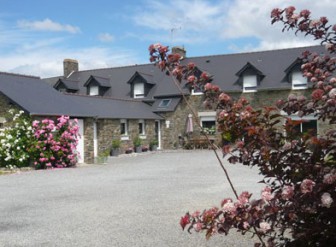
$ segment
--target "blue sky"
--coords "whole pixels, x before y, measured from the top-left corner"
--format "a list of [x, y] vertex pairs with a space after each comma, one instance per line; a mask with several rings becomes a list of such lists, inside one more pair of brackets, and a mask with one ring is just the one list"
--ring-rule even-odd
[[0, 0], [0, 71], [28, 74], [44, 77], [62, 75], [62, 62], [64, 58], [78, 59], [81, 70], [139, 64], [148, 62], [148, 53], [147, 49], [150, 44], [159, 42], [171, 46], [177, 45], [186, 47], [188, 57], [274, 49], [318, 44], [315, 41], [281, 32], [281, 25], [271, 26], [270, 21], [270, 13], [273, 8], [293, 5], [300, 9], [310, 9], [314, 17], [327, 16], [332, 23], [336, 23], [334, 12], [336, 8], [336, 1], [328, 0], [296, 0], [292, 1], [282, 0], [263, 1], [259, 0], [167, 0], [163, 1], [151, 0], [126, 0], [122, 1], [100, 0], [91, 1], [77, 0]]

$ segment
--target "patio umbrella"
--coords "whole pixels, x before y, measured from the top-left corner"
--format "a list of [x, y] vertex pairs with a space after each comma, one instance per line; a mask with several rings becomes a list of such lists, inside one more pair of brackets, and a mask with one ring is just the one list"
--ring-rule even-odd
[[193, 132], [193, 123], [192, 114], [189, 114], [187, 119], [186, 132], [188, 134]]

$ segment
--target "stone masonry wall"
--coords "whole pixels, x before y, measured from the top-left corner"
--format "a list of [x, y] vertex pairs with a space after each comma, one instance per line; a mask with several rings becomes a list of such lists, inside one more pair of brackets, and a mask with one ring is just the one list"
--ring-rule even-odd
[[[175, 112], [164, 113], [160, 114], [166, 119], [164, 120], [170, 122], [169, 129], [164, 122], [161, 124], [162, 134], [162, 145], [163, 149], [172, 149], [181, 147], [180, 142], [180, 136], [185, 136], [186, 129], [186, 125], [187, 117], [191, 112], [184, 101], [182, 100], [178, 106]], [[241, 97], [245, 97], [251, 104], [256, 109], [260, 108], [264, 106], [268, 106], [275, 105], [276, 101], [280, 99], [287, 99], [290, 94], [300, 95], [304, 95], [309, 98], [312, 90], [270, 90], [268, 91], [261, 91], [253, 93], [229, 93], [229, 95], [235, 99], [237, 99]], [[188, 99], [196, 112], [200, 112], [209, 111], [203, 107], [204, 95], [190, 95]], [[318, 134], [323, 134], [327, 130], [335, 127], [335, 126], [318, 120]], [[193, 136], [201, 134], [199, 129], [196, 124], [194, 117], [193, 116], [194, 130]], [[217, 140], [221, 139], [217, 134]]]

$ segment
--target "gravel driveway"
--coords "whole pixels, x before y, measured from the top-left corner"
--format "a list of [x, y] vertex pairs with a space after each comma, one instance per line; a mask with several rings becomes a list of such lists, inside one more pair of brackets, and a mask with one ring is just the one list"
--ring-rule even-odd
[[[165, 246], [212, 246], [253, 246], [253, 240], [246, 236], [241, 236], [233, 231], [227, 236], [215, 236], [206, 242], [204, 234], [190, 234], [182, 231], [179, 225], [179, 219], [185, 212], [217, 206], [224, 197], [233, 196], [212, 151], [179, 151], [146, 153], [135, 156], [129, 155], [109, 159], [109, 164], [99, 165], [92, 165], [76, 168], [25, 172], [18, 174], [0, 176], [0, 246], [128, 246], [158, 247]], [[243, 190], [248, 190], [259, 196], [261, 185], [256, 183], [260, 178], [255, 170], [239, 165], [228, 165], [228, 170], [239, 193]]]

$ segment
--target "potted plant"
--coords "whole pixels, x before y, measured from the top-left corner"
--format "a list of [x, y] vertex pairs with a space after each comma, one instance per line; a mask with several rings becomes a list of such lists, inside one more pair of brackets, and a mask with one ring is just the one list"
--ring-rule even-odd
[[112, 148], [110, 154], [112, 156], [118, 156], [120, 152], [120, 149], [121, 143], [120, 139], [116, 139], [112, 140]]
[[95, 163], [102, 164], [107, 163], [108, 158], [109, 154], [109, 150], [107, 149], [99, 153], [98, 158], [97, 156], [96, 161]]
[[141, 153], [142, 151], [142, 149], [141, 145], [142, 141], [140, 137], [138, 136], [137, 135], [133, 141], [133, 142], [135, 149], [136, 153]]
[[158, 145], [158, 140], [157, 139], [153, 139], [152, 141], [151, 139], [150, 146], [151, 151], [157, 151]]

